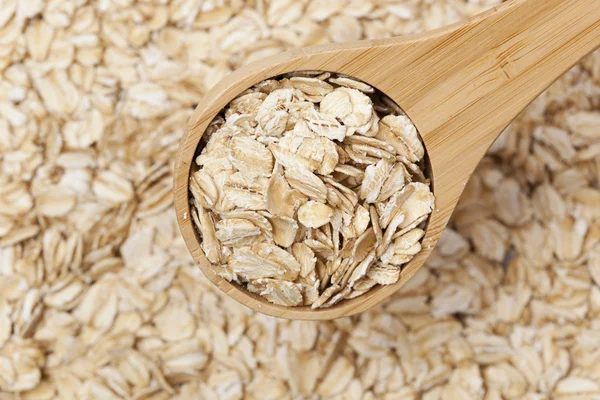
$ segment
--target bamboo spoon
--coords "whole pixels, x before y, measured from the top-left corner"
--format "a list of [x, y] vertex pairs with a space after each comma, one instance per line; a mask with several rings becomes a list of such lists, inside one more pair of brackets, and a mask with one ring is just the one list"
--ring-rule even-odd
[[[338, 44], [297, 49], [254, 63], [235, 71], [210, 90], [191, 118], [188, 133], [182, 140], [177, 160], [174, 184], [174, 198], [178, 222], [187, 245], [193, 257], [210, 280], [231, 297], [257, 311], [274, 316], [296, 319], [333, 319], [365, 311], [392, 294], [412, 277], [428, 257], [443, 231], [471, 174], [494, 140], [524, 108], [554, 81], [585, 56], [600, 46], [600, 0], [513, 0], [467, 21], [431, 32], [406, 37]], [[344, 301], [330, 308], [312, 310], [306, 307], [284, 307], [275, 305], [216, 275], [203, 253], [190, 216], [188, 184], [195, 151], [207, 126], [220, 111], [241, 92], [259, 82], [285, 73], [303, 70], [318, 70], [342, 73], [361, 80], [378, 89], [395, 101], [413, 121], [422, 137], [429, 157], [436, 207], [430, 218], [423, 243], [423, 249], [403, 270], [399, 281], [393, 285], [379, 287], [355, 299]]]

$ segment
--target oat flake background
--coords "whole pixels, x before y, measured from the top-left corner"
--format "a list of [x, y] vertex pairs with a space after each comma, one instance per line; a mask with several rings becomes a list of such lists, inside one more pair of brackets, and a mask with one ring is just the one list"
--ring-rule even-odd
[[391, 36], [438, 28], [498, 4], [498, 0], [118, 0], [0, 0], [0, 399], [227, 399], [391, 399], [580, 400], [600, 397], [600, 53], [595, 53], [563, 77], [527, 109], [497, 141], [468, 184], [452, 222], [427, 265], [403, 289], [379, 307], [355, 317], [329, 322], [284, 321], [253, 313], [214, 290], [193, 263], [177, 230], [171, 199], [173, 161], [190, 113], [207, 89], [232, 70], [245, 63], [297, 46]]

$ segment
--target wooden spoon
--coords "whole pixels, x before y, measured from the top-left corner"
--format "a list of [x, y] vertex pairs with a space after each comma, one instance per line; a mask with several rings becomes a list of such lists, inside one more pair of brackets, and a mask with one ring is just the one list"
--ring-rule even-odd
[[[210, 90], [191, 118], [188, 133], [182, 140], [176, 163], [174, 198], [178, 222], [187, 245], [193, 257], [210, 280], [231, 297], [257, 311], [274, 316], [298, 319], [332, 319], [351, 315], [369, 309], [393, 293], [412, 277], [428, 257], [443, 231], [471, 174], [492, 143], [517, 115], [546, 88], [581, 59], [600, 46], [600, 0], [513, 0], [469, 20], [431, 32], [399, 38], [355, 42], [296, 49], [249, 65], [235, 71]], [[190, 214], [188, 181], [196, 149], [207, 126], [220, 111], [241, 92], [266, 79], [291, 71], [316, 70], [341, 73], [359, 79], [380, 90], [396, 102], [413, 121], [422, 137], [430, 160], [436, 207], [430, 218], [423, 244], [423, 250], [403, 269], [400, 280], [396, 284], [379, 287], [355, 299], [344, 301], [330, 308], [312, 310], [306, 307], [289, 308], [275, 305], [216, 275], [203, 253]]]

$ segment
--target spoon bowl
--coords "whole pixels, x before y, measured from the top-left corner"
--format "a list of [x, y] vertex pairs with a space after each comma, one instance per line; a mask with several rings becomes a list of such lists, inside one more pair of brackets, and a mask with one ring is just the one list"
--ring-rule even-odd
[[[600, 0], [514, 0], [494, 8], [467, 21], [430, 32], [398, 38], [328, 45], [297, 49], [250, 64], [233, 72], [209, 91], [190, 119], [188, 132], [181, 142], [176, 163], [174, 183], [174, 200], [178, 222], [185, 241], [194, 259], [209, 279], [228, 295], [256, 311], [277, 317], [317, 320], [341, 318], [364, 311], [379, 303], [403, 286], [421, 267], [437, 243], [471, 174], [492, 143], [517, 115], [546, 88], [582, 58], [600, 46]], [[205, 130], [218, 113], [243, 91], [264, 80], [297, 71], [319, 71], [343, 74], [364, 82], [377, 89], [396, 102], [413, 122], [421, 135], [429, 160], [429, 173], [432, 179], [436, 205], [429, 218], [421, 250], [403, 269], [398, 283], [387, 286], [380, 286], [356, 298], [343, 301], [329, 308], [287, 307], [272, 304], [217, 275], [200, 247], [201, 239], [195, 230], [190, 216], [189, 179], [195, 154]]]

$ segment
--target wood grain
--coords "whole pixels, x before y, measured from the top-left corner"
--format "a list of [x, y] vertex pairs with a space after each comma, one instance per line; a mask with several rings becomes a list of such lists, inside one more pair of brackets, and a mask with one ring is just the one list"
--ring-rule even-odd
[[[444, 229], [471, 174], [493, 141], [524, 108], [552, 83], [582, 58], [600, 46], [600, 0], [513, 0], [467, 21], [431, 32], [407, 37], [320, 46], [294, 50], [254, 63], [235, 71], [211, 89], [190, 120], [189, 129], [180, 146], [174, 181], [174, 198], [178, 222], [185, 241], [194, 259], [212, 282], [231, 297], [259, 312], [278, 317], [320, 320], [347, 316], [369, 309], [393, 293], [417, 272], [431, 252]], [[261, 81], [290, 71], [317, 70], [343, 73], [361, 80], [385, 93], [395, 101], [415, 123], [423, 139], [430, 161], [436, 207], [430, 218], [423, 244], [423, 250], [405, 268], [397, 284], [377, 288], [360, 297], [340, 303], [330, 308], [314, 310], [303, 307], [288, 308], [272, 304], [217, 276], [200, 248], [200, 240], [194, 229], [190, 216], [188, 184], [194, 154], [207, 125], [239, 93]]]

